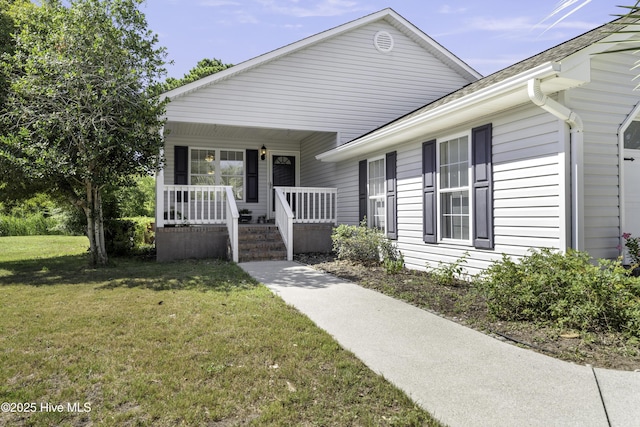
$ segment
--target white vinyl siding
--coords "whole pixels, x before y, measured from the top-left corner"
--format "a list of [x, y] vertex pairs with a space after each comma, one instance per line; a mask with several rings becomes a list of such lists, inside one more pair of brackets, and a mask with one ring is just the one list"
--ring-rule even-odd
[[[181, 131], [167, 134], [165, 149], [165, 184], [173, 184], [173, 145], [249, 149], [259, 149], [264, 143], [268, 151], [295, 151], [300, 153], [300, 186], [338, 187], [338, 222], [358, 224], [358, 174], [349, 163], [321, 163], [314, 156], [332, 149], [469, 83], [469, 77], [459, 74], [386, 21], [382, 20], [349, 31], [230, 77], [174, 99], [167, 106], [168, 128], [179, 125]], [[259, 161], [259, 203], [248, 206], [256, 217], [266, 213], [267, 190], [270, 179], [267, 175], [266, 161]], [[391, 53], [380, 53], [373, 44], [373, 36], [380, 30], [389, 32], [395, 41]], [[270, 132], [283, 130], [306, 131], [307, 135], [294, 142], [270, 137]], [[234, 137], [233, 130], [256, 129], [255, 139]]]
[[627, 118], [639, 101], [638, 91], [634, 89], [638, 81], [632, 81], [638, 72], [631, 68], [637, 59], [633, 54], [619, 53], [615, 54], [597, 55], [591, 58], [591, 83], [570, 91], [563, 101], [580, 115], [584, 123], [584, 169], [583, 173], [584, 191], [584, 221], [585, 249], [593, 258], [615, 258], [619, 254], [617, 247], [620, 243], [620, 236], [624, 230], [620, 229], [621, 202], [619, 193], [620, 183], [619, 175], [620, 149], [617, 136], [620, 126]]
[[481, 250], [452, 241], [441, 241], [436, 244], [424, 244], [423, 239], [422, 211], [423, 207], [421, 150], [423, 142], [433, 139], [440, 141], [449, 139], [447, 135], [459, 135], [473, 127], [487, 124], [486, 120], [471, 124], [463, 129], [453, 129], [446, 135], [427, 135], [396, 147], [398, 153], [397, 164], [398, 208], [398, 247], [402, 251], [407, 267], [421, 270], [437, 266], [438, 262], [452, 263], [459, 259], [465, 252], [469, 252], [467, 267], [470, 273], [476, 273], [490, 265], [491, 261], [500, 259], [503, 253], [518, 257], [526, 254], [530, 246], [556, 248], [560, 249], [565, 241], [566, 219], [562, 208], [565, 180], [562, 170], [564, 164], [558, 153], [560, 145], [562, 124], [554, 117], [528, 104], [492, 119], [493, 131], [494, 240], [495, 250]]
[[[383, 20], [351, 31], [255, 68], [173, 100], [167, 107], [167, 116], [176, 121], [227, 124], [243, 126], [339, 132], [338, 145], [346, 142], [448, 93], [470, 82], [456, 73], [398, 30]], [[395, 40], [393, 52], [386, 54], [381, 53], [373, 46], [373, 36], [380, 30], [388, 31]]]

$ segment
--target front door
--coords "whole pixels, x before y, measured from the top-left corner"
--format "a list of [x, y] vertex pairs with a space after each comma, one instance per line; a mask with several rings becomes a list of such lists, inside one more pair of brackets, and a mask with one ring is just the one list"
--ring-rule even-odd
[[640, 149], [640, 121], [633, 121], [624, 133], [624, 153], [623, 180], [624, 194], [624, 226], [623, 233], [631, 233], [632, 237], [640, 237], [640, 184]]
[[[296, 156], [292, 155], [286, 155], [272, 154], [271, 160], [272, 168], [272, 187], [292, 187], [296, 186]], [[275, 210], [275, 190], [272, 189], [272, 196], [271, 209], [273, 213]], [[291, 200], [287, 200], [291, 203]]]
[[631, 234], [636, 237], [640, 236], [640, 185], [637, 184], [640, 183], [640, 149], [624, 149], [624, 189], [625, 211], [625, 229], [623, 232], [633, 233]]

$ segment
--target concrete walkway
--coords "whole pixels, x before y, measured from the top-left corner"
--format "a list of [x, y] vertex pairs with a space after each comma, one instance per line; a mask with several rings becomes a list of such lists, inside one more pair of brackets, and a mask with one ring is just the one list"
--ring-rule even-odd
[[591, 368], [562, 361], [500, 341], [397, 300], [294, 262], [279, 261], [241, 263], [242, 268], [329, 333], [346, 349], [352, 352], [374, 371], [380, 374], [404, 391], [437, 419], [451, 426], [640, 426], [640, 373]]

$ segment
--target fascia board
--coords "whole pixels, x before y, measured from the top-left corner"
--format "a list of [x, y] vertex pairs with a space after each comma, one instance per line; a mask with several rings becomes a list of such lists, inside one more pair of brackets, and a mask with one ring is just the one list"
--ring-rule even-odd
[[457, 67], [459, 72], [467, 75], [467, 79], [476, 80], [482, 78], [483, 76], [470, 66], [444, 47], [434, 39], [410, 22], [394, 11], [390, 9], [389, 17], [394, 19], [395, 23], [399, 23], [401, 26], [400, 30], [406, 33], [407, 29], [419, 42], [425, 48], [433, 50], [437, 57], [444, 62], [448, 62], [450, 66], [455, 69]]

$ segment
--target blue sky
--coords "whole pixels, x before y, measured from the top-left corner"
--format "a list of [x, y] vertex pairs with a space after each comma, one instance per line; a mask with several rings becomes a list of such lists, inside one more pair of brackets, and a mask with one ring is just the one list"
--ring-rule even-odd
[[149, 28], [159, 36], [160, 44], [168, 49], [169, 59], [175, 63], [168, 66], [169, 77], [181, 77], [202, 58], [217, 58], [226, 63], [237, 64], [304, 38], [388, 7], [390, 7], [482, 74], [487, 75], [558, 44], [614, 19], [612, 15], [624, 12], [616, 5], [636, 3], [631, 1], [593, 0], [563, 0], [580, 8], [556, 25], [551, 25], [571, 9], [566, 9], [550, 19], [544, 20], [563, 2], [558, 0], [460, 0], [456, 1], [418, 0], [391, 1], [377, 0], [148, 0], [140, 7], [147, 17]]

